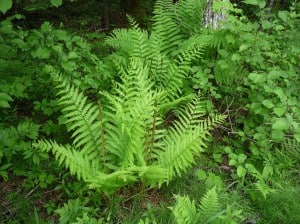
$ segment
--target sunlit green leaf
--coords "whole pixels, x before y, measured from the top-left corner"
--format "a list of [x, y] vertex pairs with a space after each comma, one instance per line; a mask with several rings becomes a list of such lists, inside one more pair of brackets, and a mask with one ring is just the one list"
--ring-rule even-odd
[[265, 77], [261, 74], [254, 73], [250, 73], [248, 77], [250, 80], [251, 80], [255, 83], [260, 83], [265, 81]]
[[246, 174], [246, 170], [243, 166], [239, 166], [237, 169], [237, 173], [238, 177], [244, 177]]
[[272, 130], [272, 139], [277, 140], [283, 140], [284, 138], [284, 132], [281, 130]]
[[264, 106], [270, 109], [271, 108], [273, 108], [275, 106], [271, 100], [264, 100], [263, 103]]
[[50, 49], [48, 48], [42, 48], [40, 47], [36, 50], [31, 52], [32, 57], [40, 59], [48, 59], [50, 55]]
[[294, 139], [295, 137], [296, 141], [300, 143], [300, 133], [296, 133], [298, 134], [294, 134]]
[[196, 175], [199, 181], [200, 180], [205, 180], [207, 176], [206, 172], [203, 170], [198, 170], [196, 173]]
[[259, 1], [257, 0], [243, 0], [244, 3], [252, 5], [259, 5]]
[[279, 11], [278, 13], [278, 17], [284, 21], [282, 22], [286, 22], [288, 18], [288, 13], [290, 12], [284, 11]]
[[256, 183], [256, 186], [263, 195], [265, 199], [267, 195], [267, 194], [271, 193], [273, 191], [264, 181], [260, 180]]
[[241, 163], [239, 164], [244, 163], [245, 159], [246, 161], [247, 156], [244, 154], [239, 154], [238, 157], [238, 162]]
[[276, 115], [280, 117], [286, 112], [286, 111], [285, 107], [275, 107], [273, 110]]
[[51, 4], [56, 7], [58, 7], [62, 5], [62, 0], [50, 0]]
[[8, 102], [10, 101], [14, 101], [13, 100], [7, 93], [0, 93], [0, 107], [5, 108], [9, 108], [10, 106]]
[[289, 128], [289, 126], [286, 120], [284, 119], [279, 119], [275, 121], [272, 126], [272, 129], [277, 130], [288, 130]]
[[6, 13], [12, 6], [12, 0], [0, 0], [0, 11], [4, 13]]

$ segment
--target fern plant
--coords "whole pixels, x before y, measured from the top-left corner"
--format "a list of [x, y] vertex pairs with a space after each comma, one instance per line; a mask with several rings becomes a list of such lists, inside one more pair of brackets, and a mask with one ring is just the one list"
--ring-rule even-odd
[[215, 187], [206, 192], [204, 196], [201, 198], [200, 205], [196, 207], [195, 201], [191, 201], [188, 196], [181, 196], [177, 195], [175, 196], [176, 200], [176, 205], [171, 208], [173, 214], [175, 218], [175, 222], [179, 224], [191, 224], [195, 223], [196, 224], [213, 223], [217, 224], [226, 223], [238, 223], [234, 221], [238, 218], [241, 211], [235, 211], [233, 214], [230, 210], [230, 206], [227, 207], [227, 209], [223, 210], [219, 201], [218, 194]]
[[66, 120], [65, 122], [72, 135], [72, 145], [61, 145], [53, 140], [41, 140], [34, 145], [44, 151], [52, 151], [59, 163], [69, 168], [71, 173], [87, 182], [90, 187], [99, 189], [107, 194], [111, 193], [123, 186], [139, 180], [150, 186], [159, 186], [172, 180], [175, 176], [180, 175], [195, 163], [195, 157], [206, 148], [210, 129], [223, 121], [225, 117], [221, 115], [216, 115], [212, 118], [204, 119], [205, 109], [198, 95], [193, 93], [185, 93], [182, 89], [190, 71], [192, 61], [200, 57], [206, 42], [201, 39], [190, 39], [184, 41], [183, 34], [177, 31], [178, 22], [175, 18], [175, 9], [171, 1], [158, 1], [155, 8], [154, 25], [153, 31], [150, 35], [139, 28], [133, 19], [129, 17], [133, 27], [126, 30], [116, 30], [105, 42], [117, 50], [109, 58], [114, 66], [112, 70], [118, 74], [120, 82], [116, 82], [112, 91], [100, 93], [101, 102], [91, 104], [81, 91], [63, 78], [60, 74], [50, 69], [58, 90], [59, 102]]
[[189, 102], [181, 105], [177, 110], [171, 110], [175, 117], [170, 126], [164, 121], [166, 104], [163, 98], [167, 93], [162, 89], [156, 89], [148, 78], [148, 67], [139, 59], [135, 58], [131, 60], [130, 66], [122, 73], [122, 83], [117, 84], [114, 93], [101, 93], [107, 99], [97, 105], [88, 102], [87, 98], [76, 88], [58, 75], [56, 77], [60, 105], [66, 119], [65, 123], [72, 134], [73, 143], [69, 145], [61, 145], [53, 140], [41, 140], [34, 145], [44, 151], [52, 151], [59, 162], [69, 168], [71, 173], [89, 183], [91, 187], [100, 189], [106, 193], [111, 193], [120, 187], [140, 179], [147, 184], [152, 186], [167, 183], [174, 177], [179, 175], [195, 162], [194, 157], [205, 149], [209, 134], [209, 130], [215, 125], [223, 121], [224, 116], [218, 115], [209, 119], [203, 119], [204, 112], [201, 102], [197, 96]]
[[[114, 66], [110, 66], [109, 72], [116, 73], [121, 69], [128, 67], [131, 57], [141, 58], [144, 64], [148, 66], [149, 72], [149, 77], [158, 88], [167, 89], [165, 99], [173, 102], [181, 93], [184, 90], [185, 86], [183, 81], [188, 77], [191, 72], [191, 63], [201, 58], [206, 46], [208, 42], [207, 36], [194, 32], [187, 31], [187, 27], [193, 27], [194, 31], [196, 26], [201, 31], [201, 19], [205, 5], [203, 0], [186, 0], [174, 5], [172, 0], [158, 0], [154, 8], [153, 24], [151, 32], [140, 29], [134, 19], [129, 17], [131, 28], [127, 29], [115, 29], [112, 33], [105, 41], [107, 45], [115, 49], [114, 53], [107, 58]], [[185, 17], [187, 11], [191, 13], [189, 17]]]

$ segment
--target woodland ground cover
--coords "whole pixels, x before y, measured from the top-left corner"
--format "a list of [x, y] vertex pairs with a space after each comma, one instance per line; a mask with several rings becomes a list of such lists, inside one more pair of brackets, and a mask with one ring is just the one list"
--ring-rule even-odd
[[[109, 30], [103, 34], [101, 26], [96, 25], [90, 30], [91, 23], [103, 9], [66, 24], [67, 18], [55, 19], [48, 14], [58, 15], [55, 10], [80, 13], [97, 5], [97, 1], [90, 1], [78, 8], [79, 2], [52, 0], [47, 3], [37, 1], [11, 5], [9, 1], [1, 1], [0, 44], [0, 129], [0, 216], [3, 223], [300, 223], [299, 171], [300, 149], [300, 76], [299, 3], [291, 1], [284, 6], [271, 7], [264, 1], [246, 0], [238, 5], [225, 1], [214, 1], [213, 10], [226, 15], [217, 28], [204, 26], [207, 0], [160, 1], [141, 3], [132, 10], [116, 0], [110, 3], [110, 15], [122, 15], [120, 28], [111, 21]], [[27, 19], [43, 12], [47, 14], [43, 22], [40, 17], [36, 23]], [[125, 20], [125, 12], [115, 13], [123, 7], [130, 13]]]

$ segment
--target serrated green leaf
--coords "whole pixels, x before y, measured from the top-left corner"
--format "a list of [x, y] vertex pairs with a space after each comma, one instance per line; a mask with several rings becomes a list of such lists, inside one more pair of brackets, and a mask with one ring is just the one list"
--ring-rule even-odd
[[285, 107], [275, 107], [273, 110], [276, 115], [280, 117], [286, 112], [286, 111]]
[[270, 164], [266, 164], [263, 170], [262, 174], [263, 178], [267, 179], [269, 176], [273, 174], [273, 168]]
[[252, 5], [259, 5], [259, 4], [258, 0], [243, 0], [244, 3]]
[[197, 171], [196, 175], [199, 181], [200, 180], [205, 180], [207, 177], [207, 175], [205, 171], [200, 169], [200, 170]]
[[225, 152], [227, 153], [231, 153], [232, 151], [230, 147], [226, 146], [224, 149]]
[[285, 29], [286, 28], [282, 25], [278, 25], [274, 28], [279, 31], [280, 31]]
[[288, 12], [286, 11], [279, 11], [278, 13], [278, 17], [284, 22], [286, 22], [288, 18]]
[[247, 169], [249, 173], [253, 174], [257, 174], [258, 172], [255, 167], [251, 164], [246, 164], [245, 166]]
[[284, 138], [284, 132], [281, 130], [272, 130], [272, 139], [277, 140], [283, 140]]
[[234, 159], [231, 159], [229, 162], [230, 167], [231, 166], [235, 166], [237, 163], [238, 162]]
[[246, 174], [246, 170], [243, 166], [239, 166], [237, 169], [237, 173], [238, 177], [244, 177]]
[[274, 90], [274, 93], [280, 98], [281, 102], [285, 102], [287, 99], [287, 97], [284, 92], [282, 88], [278, 88]]
[[294, 137], [297, 142], [300, 143], [300, 133], [296, 134], [294, 134]]
[[44, 22], [41, 26], [41, 32], [46, 33], [47, 32], [51, 32], [52, 31], [52, 27], [50, 23], [48, 22]]
[[239, 164], [244, 163], [245, 159], [246, 161], [247, 156], [244, 154], [239, 154], [238, 157], [238, 162], [241, 163]]
[[10, 101], [14, 101], [13, 100], [7, 93], [0, 93], [0, 107], [5, 108], [9, 108], [10, 106], [8, 102]]
[[249, 79], [255, 83], [260, 83], [265, 81], [265, 77], [263, 75], [255, 73], [250, 73], [248, 77]]
[[273, 123], [272, 128], [274, 130], [283, 130], [281, 131], [285, 130], [288, 130], [289, 128], [289, 126], [286, 120], [284, 119], [278, 119]]
[[8, 102], [6, 101], [1, 101], [0, 99], [0, 109], [1, 107], [4, 108], [9, 108], [10, 106]]
[[240, 54], [236, 53], [234, 53], [231, 58], [232, 61], [239, 61], [241, 58]]
[[0, 0], [0, 11], [4, 13], [5, 14], [12, 6], [12, 0]]
[[273, 25], [270, 21], [266, 20], [264, 20], [263, 19], [262, 24], [263, 29], [268, 29], [272, 27]]
[[262, 9], [266, 6], [266, 1], [264, 0], [260, 0], [259, 3], [259, 8]]
[[1, 169], [2, 171], [7, 169], [11, 166], [13, 165], [10, 163], [6, 164], [4, 164], [4, 165], [0, 167], [0, 171]]
[[1, 92], [0, 95], [0, 100], [5, 101], [13, 101], [13, 100], [7, 93]]
[[275, 106], [271, 100], [265, 100], [262, 102], [265, 107], [269, 108], [269, 109], [274, 107]]
[[51, 4], [56, 7], [58, 7], [62, 5], [62, 0], [50, 0]]
[[71, 59], [75, 59], [79, 57], [77, 53], [75, 52], [69, 52], [68, 58]]
[[260, 179], [256, 184], [256, 186], [263, 195], [266, 200], [266, 198], [267, 194], [271, 193], [273, 191], [264, 181], [260, 181]]
[[280, 71], [272, 70], [268, 75], [268, 80], [276, 80], [280, 78], [282, 74], [282, 72]]
[[32, 51], [31, 54], [33, 58], [44, 59], [48, 59], [50, 55], [50, 49], [46, 48], [43, 48], [39, 47], [36, 51]]
[[244, 44], [242, 44], [239, 49], [239, 52], [241, 52], [249, 48], [250, 47]]

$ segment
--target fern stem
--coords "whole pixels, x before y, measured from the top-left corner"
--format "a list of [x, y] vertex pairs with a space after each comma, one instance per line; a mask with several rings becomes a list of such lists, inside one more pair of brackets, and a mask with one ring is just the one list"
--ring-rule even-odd
[[103, 113], [102, 115], [103, 110], [101, 105], [99, 101], [98, 100], [99, 115], [100, 127], [101, 131], [100, 134], [101, 144], [103, 160], [103, 172], [105, 167], [106, 162], [106, 158], [105, 141], [105, 136], [103, 124]]
[[153, 116], [152, 131], [152, 137], [151, 141], [150, 154], [150, 162], [152, 159], [152, 153], [154, 149], [154, 145], [156, 130], [156, 123], [157, 109], [156, 111], [157, 105], [157, 99], [155, 99], [154, 104], [154, 112]]

